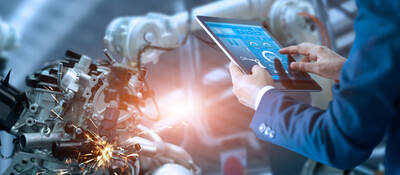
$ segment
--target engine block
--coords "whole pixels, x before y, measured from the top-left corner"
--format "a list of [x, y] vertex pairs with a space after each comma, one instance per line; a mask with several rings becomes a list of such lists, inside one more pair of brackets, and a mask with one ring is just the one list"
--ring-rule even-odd
[[181, 147], [165, 142], [152, 130], [142, 125], [142, 121], [158, 120], [159, 112], [154, 116], [147, 115], [143, 110], [149, 102], [155, 103], [154, 94], [145, 81], [146, 71], [144, 67], [121, 64], [109, 59], [93, 61], [90, 57], [67, 50], [65, 57], [60, 61], [46, 66], [39, 71], [26, 77], [27, 88], [23, 94], [8, 84], [9, 74], [1, 83], [1, 100], [4, 111], [1, 115], [2, 122], [0, 128], [16, 136], [15, 143], [15, 151], [12, 164], [4, 173], [9, 175], [52, 174], [153, 174], [165, 173], [165, 169], [173, 169], [178, 170], [184, 174], [200, 174], [200, 169], [194, 164], [190, 155]]

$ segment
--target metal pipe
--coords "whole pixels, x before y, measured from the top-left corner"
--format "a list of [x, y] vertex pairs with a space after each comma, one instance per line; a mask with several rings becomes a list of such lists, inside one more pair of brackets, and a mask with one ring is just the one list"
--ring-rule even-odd
[[150, 139], [154, 142], [158, 142], [162, 143], [163, 141], [162, 139], [155, 131], [148, 128], [142, 125], [138, 125], [137, 128], [141, 130], [144, 135], [145, 133], [145, 137], [146, 135], [148, 139]]
[[22, 149], [26, 149], [45, 148], [51, 148], [53, 142], [59, 141], [62, 139], [62, 135], [64, 135], [60, 132], [54, 132], [47, 136], [46, 136], [40, 133], [27, 133], [23, 134], [20, 138], [20, 144]]
[[75, 158], [79, 156], [79, 154], [85, 155], [83, 154], [90, 153], [94, 148], [94, 146], [89, 144], [86, 144], [82, 142], [72, 141], [58, 141], [52, 143], [52, 151], [53, 157], [61, 159], [68, 158]]
[[58, 66], [57, 79], [57, 83], [60, 90], [61, 88], [62, 74], [63, 68], [63, 64], [61, 63], [59, 63]]
[[[159, 149], [161, 148], [156, 146], [158, 146], [156, 143], [146, 139], [139, 137], [135, 137], [128, 139], [128, 143], [130, 143], [134, 146], [136, 146], [138, 143], [140, 146], [140, 150], [137, 150], [139, 155], [150, 156], [150, 157], [154, 156], [159, 153], [158, 152], [162, 150], [163, 149]], [[136, 148], [133, 149], [136, 150]]]
[[184, 166], [188, 168], [195, 168], [193, 160], [190, 154], [185, 150], [183, 148], [173, 144], [161, 142], [155, 142], [139, 137], [133, 137], [127, 141], [133, 145], [139, 144], [140, 146], [140, 150], [137, 154], [150, 157], [158, 156], [157, 157], [161, 156], [164, 157], [171, 159]]

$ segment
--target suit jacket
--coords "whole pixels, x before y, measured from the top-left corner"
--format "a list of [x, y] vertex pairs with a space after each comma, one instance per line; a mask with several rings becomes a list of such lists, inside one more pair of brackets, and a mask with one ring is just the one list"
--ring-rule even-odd
[[356, 38], [351, 53], [342, 70], [339, 84], [334, 85], [332, 92], [334, 98], [330, 103], [328, 109], [324, 110], [300, 103], [276, 89], [270, 90], [264, 94], [252, 121], [250, 126], [258, 138], [279, 145], [322, 163], [343, 169], [351, 169], [368, 159], [373, 149], [386, 135], [388, 139], [386, 150], [385, 165], [387, 174], [400, 174], [400, 108], [399, 104], [400, 94], [400, 0], [356, 0], [359, 12], [355, 22], [355, 28]]

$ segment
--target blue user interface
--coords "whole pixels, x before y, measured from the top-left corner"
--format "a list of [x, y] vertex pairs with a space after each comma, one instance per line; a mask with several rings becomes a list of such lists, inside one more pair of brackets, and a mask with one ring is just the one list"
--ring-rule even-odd
[[281, 63], [286, 75], [290, 77], [288, 70], [288, 57], [279, 53], [280, 46], [269, 36], [261, 26], [253, 25], [236, 24], [216, 22], [205, 22], [209, 27], [212, 31], [219, 39], [229, 50], [232, 54], [238, 58], [241, 63], [247, 70], [251, 70], [252, 66], [256, 64], [268, 70], [274, 80], [279, 80], [281, 79], [275, 67], [274, 59], [278, 59]]

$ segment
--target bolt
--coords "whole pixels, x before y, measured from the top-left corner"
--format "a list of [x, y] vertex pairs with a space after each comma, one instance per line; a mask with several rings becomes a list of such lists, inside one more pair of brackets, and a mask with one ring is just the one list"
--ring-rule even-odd
[[26, 121], [26, 125], [29, 126], [33, 126], [35, 124], [35, 120], [32, 118], [27, 118]]
[[85, 168], [85, 164], [83, 163], [81, 163], [77, 166], [79, 166], [79, 168]]
[[47, 127], [45, 128], [44, 128], [41, 130], [42, 134], [47, 135], [45, 136], [49, 136], [51, 133], [51, 129]]
[[80, 128], [76, 128], [75, 131], [76, 134], [82, 134], [82, 129]]
[[31, 113], [36, 113], [38, 109], [39, 105], [35, 103], [36, 104], [31, 104], [29, 108], [29, 109]]
[[152, 42], [154, 41], [154, 34], [151, 32], [146, 32], [144, 36], [144, 40], [151, 43]]

